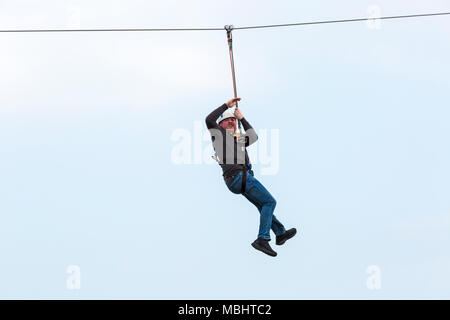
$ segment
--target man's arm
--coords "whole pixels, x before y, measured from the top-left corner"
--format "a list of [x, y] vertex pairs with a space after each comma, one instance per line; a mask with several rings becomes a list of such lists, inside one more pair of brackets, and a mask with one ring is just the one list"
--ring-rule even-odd
[[239, 108], [237, 106], [235, 110], [235, 115], [238, 120], [240, 120], [246, 132], [245, 139], [246, 139], [245, 144], [246, 147], [252, 144], [257, 141], [258, 137], [255, 131], [249, 123], [244, 117]]
[[240, 120], [246, 132], [245, 136], [246, 136], [245, 146], [247, 147], [252, 144], [258, 140], [258, 137], [255, 131], [249, 123], [245, 118], [240, 119]]
[[218, 126], [217, 122], [216, 122], [220, 115], [228, 109], [228, 107], [226, 103], [224, 103], [224, 104], [212, 111], [206, 118], [205, 122], [208, 129], [217, 128]]
[[241, 101], [241, 98], [234, 98], [225, 103], [213, 111], [207, 116], [205, 121], [206, 123], [207, 128], [210, 129], [219, 127], [216, 122], [220, 115], [229, 108], [230, 108], [236, 105], [237, 101]]

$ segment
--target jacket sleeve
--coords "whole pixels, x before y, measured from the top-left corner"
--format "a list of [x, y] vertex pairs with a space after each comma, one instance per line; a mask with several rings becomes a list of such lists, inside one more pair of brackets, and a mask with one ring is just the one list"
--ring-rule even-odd
[[247, 147], [252, 144], [258, 140], [258, 137], [255, 131], [249, 123], [244, 117], [243, 119], [242, 117], [241, 122], [246, 132], [246, 137], [245, 146]]
[[228, 109], [228, 107], [224, 102], [224, 104], [212, 111], [206, 118], [205, 122], [208, 129], [217, 128], [219, 127], [217, 123], [218, 122], [216, 122], [220, 115]]

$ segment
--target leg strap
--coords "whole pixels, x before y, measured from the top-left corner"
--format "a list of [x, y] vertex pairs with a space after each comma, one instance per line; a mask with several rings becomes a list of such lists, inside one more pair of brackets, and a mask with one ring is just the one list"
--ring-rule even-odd
[[246, 187], [247, 173], [247, 165], [244, 165], [243, 173], [242, 178], [242, 184], [241, 193], [244, 194], [245, 192]]

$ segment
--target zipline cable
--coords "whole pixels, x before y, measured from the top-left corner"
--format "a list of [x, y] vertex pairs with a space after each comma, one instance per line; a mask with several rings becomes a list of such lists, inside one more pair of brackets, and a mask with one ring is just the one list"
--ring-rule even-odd
[[368, 21], [377, 20], [400, 19], [407, 18], [428, 17], [432, 16], [449, 15], [450, 12], [443, 12], [439, 13], [417, 14], [411, 15], [389, 16], [383, 17], [361, 18], [352, 19], [336, 20], [329, 20], [321, 21], [305, 22], [286, 24], [263, 25], [259, 26], [236, 27], [233, 29], [237, 30], [252, 29], [269, 28], [280, 27], [299, 26], [312, 25], [321, 24], [344, 23], [349, 22]]
[[[0, 33], [35, 33], [58, 32], [152, 32], [175, 31], [223, 31], [223, 28], [114, 28], [110, 29], [24, 29], [22, 30], [18, 29], [0, 30]], [[381, 17], [361, 18], [337, 20], [329, 20], [283, 24], [264, 25], [254, 26], [234, 27], [234, 30], [257, 29], [282, 27], [299, 26], [323, 24], [344, 23], [348, 22], [369, 21], [378, 20], [399, 19], [412, 18], [438, 16], [450, 15], [450, 12], [442, 12], [438, 13], [431, 13], [407, 15], [391, 16]]]
[[0, 30], [0, 32], [5, 33], [35, 33], [58, 32], [149, 32], [172, 31], [223, 31], [223, 28], [117, 28], [113, 29], [37, 29], [19, 30], [21, 29], [15, 30]]

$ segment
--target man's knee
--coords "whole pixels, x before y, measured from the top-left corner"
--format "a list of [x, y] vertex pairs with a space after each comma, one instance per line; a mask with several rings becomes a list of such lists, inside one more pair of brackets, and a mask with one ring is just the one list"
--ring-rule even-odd
[[275, 199], [276, 198], [270, 197], [268, 200], [267, 198], [266, 205], [272, 206], [271, 207], [275, 208], [277, 203]]

